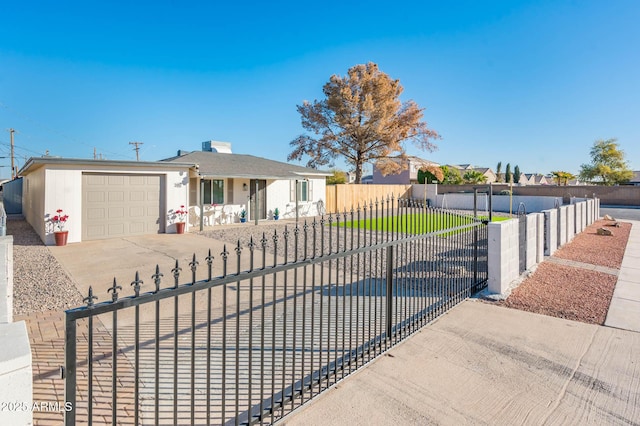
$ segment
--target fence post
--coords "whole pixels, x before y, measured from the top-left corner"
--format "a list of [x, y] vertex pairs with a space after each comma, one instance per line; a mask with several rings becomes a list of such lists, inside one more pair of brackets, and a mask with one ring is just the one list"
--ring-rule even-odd
[[386, 268], [386, 337], [390, 343], [391, 342], [392, 326], [393, 304], [392, 302], [393, 298], [392, 294], [393, 288], [393, 246], [389, 246], [387, 249]]
[[76, 372], [76, 321], [70, 319], [68, 314], [66, 314], [65, 325], [65, 368], [64, 372], [65, 380], [65, 409], [68, 403], [70, 406], [70, 410], [65, 412], [65, 426], [72, 426], [76, 424]]

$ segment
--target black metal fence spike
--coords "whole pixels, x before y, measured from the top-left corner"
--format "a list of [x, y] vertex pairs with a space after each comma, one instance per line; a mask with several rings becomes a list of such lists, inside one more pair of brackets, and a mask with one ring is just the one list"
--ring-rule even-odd
[[155, 286], [155, 293], [159, 292], [161, 283], [161, 279], [164, 275], [160, 272], [159, 265], [156, 265], [156, 269], [155, 273], [150, 277], [154, 280]]
[[135, 297], [138, 297], [140, 292], [141, 285], [143, 284], [143, 281], [139, 279], [139, 273], [137, 270], [135, 276], [134, 282], [133, 280], [130, 285], [132, 285], [134, 289], [135, 295]]
[[211, 249], [209, 249], [208, 252], [208, 254], [205, 259], [207, 263], [207, 264], [211, 265], [213, 261], [214, 257], [211, 253]]
[[112, 302], [116, 302], [117, 301], [119, 296], [118, 291], [119, 290], [123, 289], [122, 288], [121, 286], [117, 284], [116, 279], [114, 276], [113, 282], [113, 286], [108, 289], [107, 291], [112, 293]]
[[174, 279], [174, 288], [178, 288], [179, 284], [179, 278], [181, 270], [182, 270], [180, 266], [179, 267], [179, 263], [178, 259], [176, 259], [175, 266], [171, 271], [173, 275]]
[[199, 264], [200, 263], [196, 260], [196, 256], [194, 252], [192, 260], [189, 264], [190, 268], [192, 272], [192, 286], [196, 281], [196, 275], [197, 267]]
[[263, 231], [262, 237], [260, 241], [261, 241], [261, 246], [262, 244], [263, 250], [266, 246], [268, 241], [265, 233]]
[[240, 255], [242, 251], [241, 242], [242, 241], [238, 240], [236, 245], [235, 250], [238, 255]]
[[255, 244], [252, 234], [250, 237], [250, 240], [248, 244], [248, 247], [251, 252], [253, 252], [255, 248]]
[[94, 306], [94, 300], [95, 300], [99, 299], [93, 294], [92, 286], [90, 286], [88, 292], [88, 296], [82, 300], [84, 301], [82, 302], [86, 302], [87, 306], [90, 307]]

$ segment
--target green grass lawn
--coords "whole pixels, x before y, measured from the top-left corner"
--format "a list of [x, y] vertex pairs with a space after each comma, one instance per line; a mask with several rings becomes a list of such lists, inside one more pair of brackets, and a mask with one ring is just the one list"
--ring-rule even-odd
[[[341, 222], [338, 226], [348, 228], [355, 228], [382, 231], [395, 231], [412, 234], [424, 234], [471, 224], [475, 221], [472, 217], [461, 216], [449, 214], [433, 213], [411, 213], [398, 216], [379, 218], [369, 218], [365, 220]], [[508, 217], [503, 217], [493, 216], [492, 221], [499, 221], [508, 220]], [[480, 219], [488, 219], [488, 217], [479, 216]], [[334, 226], [338, 225], [334, 222]]]

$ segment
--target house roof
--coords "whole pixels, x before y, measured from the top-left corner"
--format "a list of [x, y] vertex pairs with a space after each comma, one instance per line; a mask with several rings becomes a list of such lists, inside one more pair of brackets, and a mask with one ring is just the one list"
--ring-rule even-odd
[[168, 168], [173, 169], [194, 167], [194, 163], [189, 163], [177, 162], [170, 164], [162, 162], [135, 161], [115, 160], [104, 160], [52, 157], [45, 156], [43, 157], [31, 157], [19, 171], [17, 175], [21, 176], [26, 175], [46, 165], [61, 166], [82, 166], [103, 168], [106, 167], [126, 167], [138, 169], [153, 168]]
[[323, 171], [282, 162], [267, 159], [250, 155], [226, 153], [218, 153], [203, 151], [194, 151], [162, 160], [160, 162], [171, 163], [177, 162], [194, 164], [197, 172], [201, 177], [218, 178], [241, 178], [264, 179], [294, 179], [302, 177], [321, 177], [332, 176], [331, 172]]
[[631, 173], [633, 173], [632, 177], [629, 182], [632, 183], [640, 183], [640, 171], [634, 171]]

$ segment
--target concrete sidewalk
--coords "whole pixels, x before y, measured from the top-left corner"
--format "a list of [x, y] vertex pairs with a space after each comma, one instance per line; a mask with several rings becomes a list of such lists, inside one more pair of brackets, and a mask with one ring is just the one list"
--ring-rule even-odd
[[621, 267], [618, 275], [618, 279], [604, 325], [612, 327], [640, 332], [640, 221], [623, 220], [623, 221], [632, 223], [632, 227]]
[[491, 305], [475, 300], [467, 300], [430, 325], [392, 349], [388, 353], [283, 419], [280, 424], [305, 425], [489, 424], [496, 425], [534, 424], [630, 424], [637, 425], [640, 421], [640, 369], [637, 355], [640, 351], [640, 333], [570, 321]]

